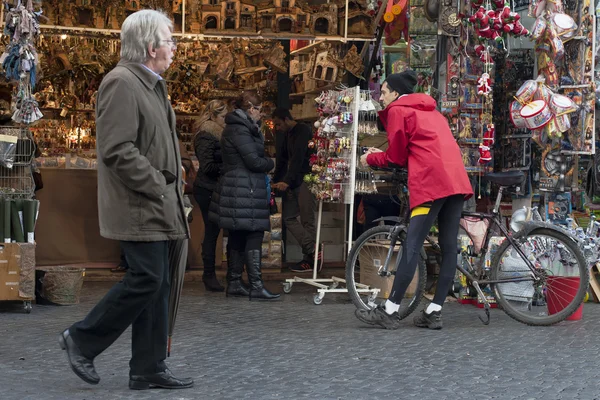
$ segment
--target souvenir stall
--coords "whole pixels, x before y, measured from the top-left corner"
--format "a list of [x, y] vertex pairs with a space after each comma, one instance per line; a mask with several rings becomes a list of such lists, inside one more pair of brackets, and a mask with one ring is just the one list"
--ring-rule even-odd
[[[595, 100], [594, 65], [596, 24], [595, 15], [588, 11], [594, 7], [588, 2], [531, 2], [528, 9], [518, 9], [508, 2], [475, 0], [461, 5], [462, 28], [459, 42], [449, 42], [446, 75], [446, 92], [442, 97], [441, 108], [451, 124], [464, 155], [465, 166], [471, 175], [476, 194], [470, 206], [485, 211], [489, 206], [490, 186], [481, 177], [488, 171], [523, 171], [527, 177], [517, 191], [506, 196], [501, 207], [503, 215], [517, 221], [534, 218], [538, 209], [540, 218], [562, 225], [576, 237], [576, 217], [588, 214], [581, 199], [584, 185], [579, 176], [582, 170], [578, 165], [595, 151]], [[594, 264], [598, 257], [594, 255], [595, 243], [594, 227], [585, 223], [589, 230], [578, 229], [579, 241]], [[467, 290], [461, 290], [461, 299], [477, 302]], [[464, 237], [464, 248], [469, 247], [469, 239]]]
[[[34, 41], [39, 57], [36, 92], [30, 93], [44, 117], [31, 126], [31, 133], [41, 152], [36, 161], [43, 177], [45, 190], [38, 191], [35, 196], [45, 204], [36, 231], [38, 237], [37, 260], [40, 265], [87, 263], [117, 263], [119, 258], [118, 243], [100, 238], [97, 219], [95, 133], [94, 113], [97, 90], [102, 79], [119, 61], [119, 29], [124, 19], [133, 12], [146, 8], [161, 8], [171, 16], [175, 23], [174, 35], [177, 39], [177, 51], [173, 64], [165, 75], [172, 104], [177, 116], [177, 129], [189, 153], [193, 155], [194, 123], [207, 100], [218, 98], [228, 102], [247, 89], [258, 90], [265, 100], [262, 108], [268, 112], [275, 107], [282, 74], [294, 69], [294, 59], [285, 50], [282, 41], [291, 39], [315, 42], [310, 49], [300, 49], [299, 54], [307, 54], [313, 59], [293, 74], [301, 77], [306, 87], [294, 86], [292, 98], [298, 112], [298, 102], [312, 105], [308, 119], [315, 118], [314, 99], [325, 86], [335, 87], [351, 74], [360, 75], [362, 66], [361, 54], [353, 44], [371, 41], [375, 28], [373, 17], [377, 12], [377, 2], [370, 0], [331, 2], [325, 5], [311, 2], [273, 0], [266, 2], [233, 0], [215, 2], [206, 0], [71, 1], [46, 0], [41, 11], [39, 2], [33, 2], [41, 33]], [[204, 228], [197, 207], [190, 225], [192, 232], [190, 265], [201, 265], [200, 250]], [[269, 264], [276, 268], [281, 266], [281, 231], [267, 241]], [[272, 122], [266, 120], [263, 126], [268, 154], [274, 157], [276, 148]], [[11, 87], [3, 86], [0, 90], [0, 109], [5, 116], [11, 115]], [[335, 259], [343, 259], [341, 250]], [[95, 264], [104, 268], [108, 264]]]

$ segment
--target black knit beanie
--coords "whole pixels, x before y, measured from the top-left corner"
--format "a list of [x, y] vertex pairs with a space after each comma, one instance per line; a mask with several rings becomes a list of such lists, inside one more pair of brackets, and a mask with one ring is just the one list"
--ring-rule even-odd
[[401, 95], [410, 94], [414, 93], [414, 89], [417, 83], [417, 77], [416, 73], [412, 70], [407, 70], [401, 73], [392, 74], [387, 76], [385, 81], [390, 89], [397, 92]]

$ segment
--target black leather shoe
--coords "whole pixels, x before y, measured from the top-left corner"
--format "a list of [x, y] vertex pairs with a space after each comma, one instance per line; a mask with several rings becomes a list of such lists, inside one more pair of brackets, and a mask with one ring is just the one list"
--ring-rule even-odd
[[62, 350], [66, 350], [68, 359], [72, 370], [76, 375], [89, 384], [99, 384], [100, 378], [96, 372], [93, 364], [93, 360], [82, 355], [80, 350], [74, 342], [67, 329], [59, 335], [59, 344]]
[[194, 381], [190, 378], [177, 379], [168, 368], [164, 372], [145, 375], [130, 375], [129, 388], [133, 390], [144, 390], [152, 388], [175, 389], [184, 389], [193, 387]]

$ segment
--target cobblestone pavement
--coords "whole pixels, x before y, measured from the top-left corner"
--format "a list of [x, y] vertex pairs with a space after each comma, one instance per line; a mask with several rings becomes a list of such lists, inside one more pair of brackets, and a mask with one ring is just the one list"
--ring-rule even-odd
[[130, 335], [127, 331], [117, 342], [96, 360], [96, 368], [101, 377], [100, 385], [89, 386], [74, 375], [57, 343], [57, 334], [71, 323], [83, 317], [111, 285], [106, 283], [85, 283], [80, 305], [67, 307], [35, 306], [31, 315], [22, 314], [20, 305], [0, 304], [0, 400], [139, 399], [419, 399], [424, 400], [463, 399], [580, 399], [589, 400], [600, 399], [600, 378], [598, 374], [600, 341], [599, 330], [600, 305], [586, 303], [583, 321], [562, 323], [554, 327], [534, 328], [515, 322], [500, 311], [493, 309], [491, 324], [484, 327], [477, 317], [481, 311], [470, 305], [447, 304], [444, 311], [445, 327], [441, 332], [416, 329], [408, 319], [398, 331], [386, 331], [361, 324], [353, 315], [354, 308], [345, 295], [326, 295], [322, 306], [312, 304], [314, 289], [298, 283], [281, 301], [269, 303], [226, 298], [221, 294], [206, 294], [198, 282], [185, 286], [174, 338], [172, 355], [167, 361], [175, 374], [194, 377], [196, 385], [193, 389], [176, 391], [154, 390], [140, 392], [128, 390], [128, 361], [130, 354]]

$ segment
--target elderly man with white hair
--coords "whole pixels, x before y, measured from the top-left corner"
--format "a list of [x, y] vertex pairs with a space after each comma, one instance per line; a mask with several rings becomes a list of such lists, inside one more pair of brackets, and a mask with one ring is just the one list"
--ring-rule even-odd
[[87, 383], [97, 384], [100, 380], [93, 363], [94, 359], [111, 345], [131, 324], [132, 328], [132, 352], [129, 387], [140, 390], [155, 387], [172, 389], [193, 387], [193, 379], [177, 379], [165, 365], [167, 341], [169, 278], [168, 248], [172, 241], [189, 238], [189, 229], [185, 215], [182, 192], [181, 161], [175, 127], [175, 115], [168, 99], [166, 85], [161, 76], [171, 65], [177, 43], [172, 36], [173, 24], [163, 11], [143, 10], [131, 15], [124, 21], [121, 32], [121, 61], [103, 80], [98, 91], [96, 113], [97, 129], [98, 183], [98, 200], [100, 232], [104, 238], [118, 240], [129, 266], [124, 279], [115, 285], [82, 321], [76, 322], [59, 336], [60, 347], [66, 351], [72, 371]]

